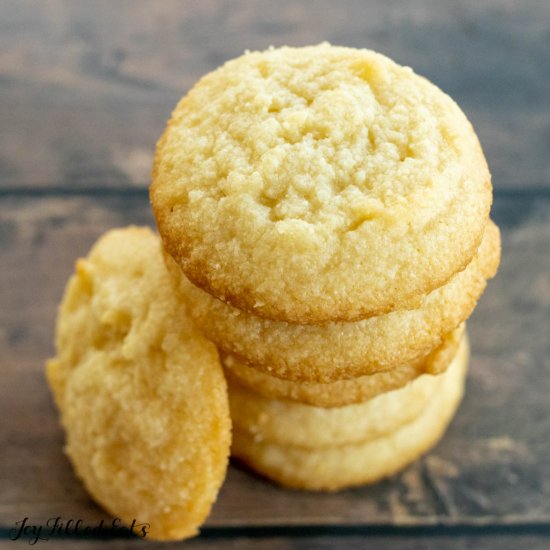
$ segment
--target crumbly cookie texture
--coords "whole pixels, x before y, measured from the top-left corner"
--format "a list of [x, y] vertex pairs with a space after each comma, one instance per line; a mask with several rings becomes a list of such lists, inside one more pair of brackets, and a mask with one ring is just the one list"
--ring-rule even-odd
[[231, 431], [226, 383], [215, 347], [196, 330], [173, 291], [161, 256], [160, 241], [149, 229], [130, 227], [109, 232], [98, 241], [87, 258], [78, 260], [75, 273], [69, 280], [59, 312], [56, 336], [57, 355], [47, 363], [47, 376], [61, 414], [62, 423], [66, 431], [66, 451], [77, 473], [94, 499], [111, 513], [127, 522], [148, 523], [147, 539], [180, 539], [194, 535], [210, 511], [226, 473]]
[[[459, 405], [463, 392], [468, 360], [468, 348], [466, 343], [459, 348], [457, 356], [447, 371], [439, 376], [441, 384], [428, 405], [415, 419], [389, 434], [364, 442], [309, 449], [293, 445], [282, 445], [265, 440], [258, 440], [244, 430], [235, 428], [232, 449], [232, 454], [258, 472], [283, 485], [293, 488], [324, 491], [333, 491], [352, 486], [372, 483], [394, 474], [428, 451], [440, 439]], [[399, 395], [399, 391], [391, 394]]]
[[401, 365], [418, 361], [442, 343], [442, 338], [469, 317], [486, 285], [486, 280], [495, 274], [500, 258], [500, 234], [496, 225], [489, 221], [480, 247], [470, 264], [447, 283], [423, 297], [418, 309], [400, 310], [354, 322], [338, 322], [321, 325], [303, 325], [267, 320], [225, 304], [191, 284], [165, 253], [165, 260], [173, 279], [184, 297], [190, 304], [190, 312], [201, 329], [226, 353], [233, 354], [248, 364], [273, 376], [296, 381], [324, 383], [340, 379], [367, 375]]
[[307, 324], [355, 320], [401, 308], [415, 296], [438, 288], [469, 263], [480, 243], [492, 200], [490, 175], [477, 138], [468, 120], [454, 101], [427, 80], [373, 51], [331, 46], [326, 44], [302, 48], [283, 48], [245, 54], [202, 78], [177, 106], [157, 146], [150, 195], [159, 230], [166, 248], [196, 285], [239, 308], [267, 318]]
[[290, 381], [275, 377], [247, 365], [232, 355], [222, 355], [222, 361], [228, 379], [266, 398], [286, 400], [324, 408], [342, 407], [364, 402], [386, 392], [399, 389], [426, 373], [437, 374], [445, 372], [457, 352], [464, 330], [463, 324], [445, 337], [442, 344], [417, 364], [400, 365], [382, 372], [326, 383], [311, 383]]
[[263, 441], [283, 446], [290, 446], [313, 450], [330, 447], [370, 441], [390, 434], [417, 418], [427, 408], [433, 397], [440, 389], [440, 385], [445, 378], [443, 375], [424, 374], [402, 387], [357, 404], [327, 409], [285, 400], [266, 398], [229, 378], [228, 385], [231, 416], [235, 429], [245, 431], [257, 441]]

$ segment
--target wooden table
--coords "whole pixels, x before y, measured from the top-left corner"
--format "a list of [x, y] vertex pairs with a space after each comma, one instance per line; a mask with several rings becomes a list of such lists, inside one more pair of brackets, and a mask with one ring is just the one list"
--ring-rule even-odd
[[[84, 493], [62, 451], [63, 437], [43, 373], [43, 362], [51, 354], [56, 307], [74, 262], [105, 229], [132, 223], [152, 224], [147, 188], [154, 145], [175, 102], [199, 76], [242, 51], [286, 43], [297, 45], [326, 41], [374, 48], [426, 75], [455, 98], [475, 124], [492, 170], [495, 190], [493, 217], [503, 230], [503, 260], [498, 276], [489, 286], [469, 324], [473, 355], [466, 397], [444, 440], [429, 454], [390, 481], [326, 496], [283, 490], [234, 465], [200, 538], [186, 543], [189, 548], [345, 548], [486, 548], [550, 548], [550, 60], [550, 3], [508, 0], [376, 2], [206, 1], [3, 1], [0, 5], [0, 349], [1, 441], [0, 546], [11, 545], [10, 531], [24, 516], [37, 525], [50, 517], [81, 518], [90, 525], [106, 516]], [[128, 548], [141, 543], [110, 532], [105, 541], [56, 539], [53, 547]]]

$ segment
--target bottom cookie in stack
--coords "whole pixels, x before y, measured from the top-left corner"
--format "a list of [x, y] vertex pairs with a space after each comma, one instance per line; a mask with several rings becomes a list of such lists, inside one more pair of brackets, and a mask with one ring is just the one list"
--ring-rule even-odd
[[239, 386], [234, 380], [230, 384], [230, 405], [234, 428], [232, 455], [263, 475], [288, 487], [313, 490], [334, 490], [374, 482], [396, 473], [431, 448], [440, 439], [459, 405], [463, 392], [469, 353], [467, 338], [464, 334], [457, 352], [446, 371], [438, 375], [423, 375], [407, 386], [378, 396], [364, 403], [328, 409], [263, 397]]

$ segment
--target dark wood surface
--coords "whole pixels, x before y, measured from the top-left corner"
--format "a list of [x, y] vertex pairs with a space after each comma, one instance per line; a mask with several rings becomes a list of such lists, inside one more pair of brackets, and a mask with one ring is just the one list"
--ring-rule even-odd
[[[398, 476], [374, 486], [327, 495], [282, 490], [233, 465], [201, 538], [186, 544], [198, 548], [362, 548], [367, 543], [373, 548], [516, 548], [520, 542], [530, 548], [548, 548], [550, 531], [550, 116], [550, 3], [505, 1], [317, 2], [190, 2], [16, 1], [0, 2], [0, 443], [0, 530], [5, 546], [14, 523], [27, 516], [36, 524], [54, 516], [82, 518], [91, 524], [104, 517], [80, 486], [62, 452], [63, 437], [43, 373], [43, 361], [52, 354], [55, 311], [73, 264], [106, 229], [126, 224], [152, 224], [146, 192], [154, 144], [175, 102], [201, 74], [245, 50], [286, 43], [307, 44], [327, 39], [335, 43], [376, 48], [428, 76], [458, 100], [476, 126], [493, 172], [495, 189], [494, 218], [503, 230], [503, 262], [497, 278], [491, 282], [469, 324], [473, 355], [466, 397], [446, 437], [431, 453]], [[115, 539], [106, 542], [78, 541], [79, 547], [133, 548], [135, 542]], [[72, 547], [74, 539], [55, 541], [61, 547]]]
[[336, 44], [375, 48], [433, 80], [456, 99], [474, 123], [486, 152], [497, 188], [550, 187], [550, 166], [546, 157], [550, 144], [550, 19], [548, 3], [540, 0], [464, 0], [418, 0], [399, 2], [385, 0], [239, 1], [208, 0], [151, 2], [130, 0], [61, 1], [3, 0], [0, 4], [0, 97], [0, 187], [41, 186], [57, 185], [66, 187], [148, 185], [153, 147], [175, 102], [202, 74], [246, 50], [284, 44], [303, 45], [328, 40]]

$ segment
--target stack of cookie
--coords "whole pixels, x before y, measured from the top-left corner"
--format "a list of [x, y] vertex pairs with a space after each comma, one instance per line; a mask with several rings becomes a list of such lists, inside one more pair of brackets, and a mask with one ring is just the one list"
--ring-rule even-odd
[[474, 131], [459, 107], [434, 85], [377, 53], [323, 45], [306, 48], [284, 48], [243, 55], [203, 78], [177, 106], [157, 147], [150, 197], [164, 246], [166, 263], [198, 326], [219, 348], [229, 381], [234, 430], [233, 453], [261, 472], [287, 485], [318, 489], [333, 489], [377, 479], [395, 471], [435, 443], [450, 419], [461, 396], [467, 353], [462, 327], [499, 263], [499, 229], [488, 219], [492, 196], [489, 171]]
[[416, 458], [439, 439], [456, 409], [462, 395], [468, 352], [465, 337], [445, 373], [436, 376], [423, 375], [402, 388], [385, 393], [359, 404], [329, 409], [266, 398], [229, 380], [229, 398], [233, 429], [233, 442], [234, 454], [263, 474], [287, 486], [315, 490], [335, 490], [348, 486], [372, 482], [392, 474]]
[[232, 454], [272, 479], [293, 487], [328, 490], [375, 481], [404, 467], [438, 440], [457, 408], [463, 389], [469, 351], [464, 325], [500, 260], [499, 230], [488, 218], [492, 196], [489, 172], [474, 131], [456, 104], [431, 83], [375, 52], [322, 45], [313, 47], [273, 49], [244, 55], [203, 78], [178, 105], [156, 149], [151, 199], [162, 242], [148, 229], [131, 227], [107, 233], [78, 264], [67, 286], [57, 321], [56, 357], [48, 362], [47, 373], [66, 433], [67, 451], [76, 471], [96, 501], [133, 528], [140, 519], [142, 533], [157, 539], [176, 539], [194, 535], [210, 511], [225, 477], [233, 427]]

